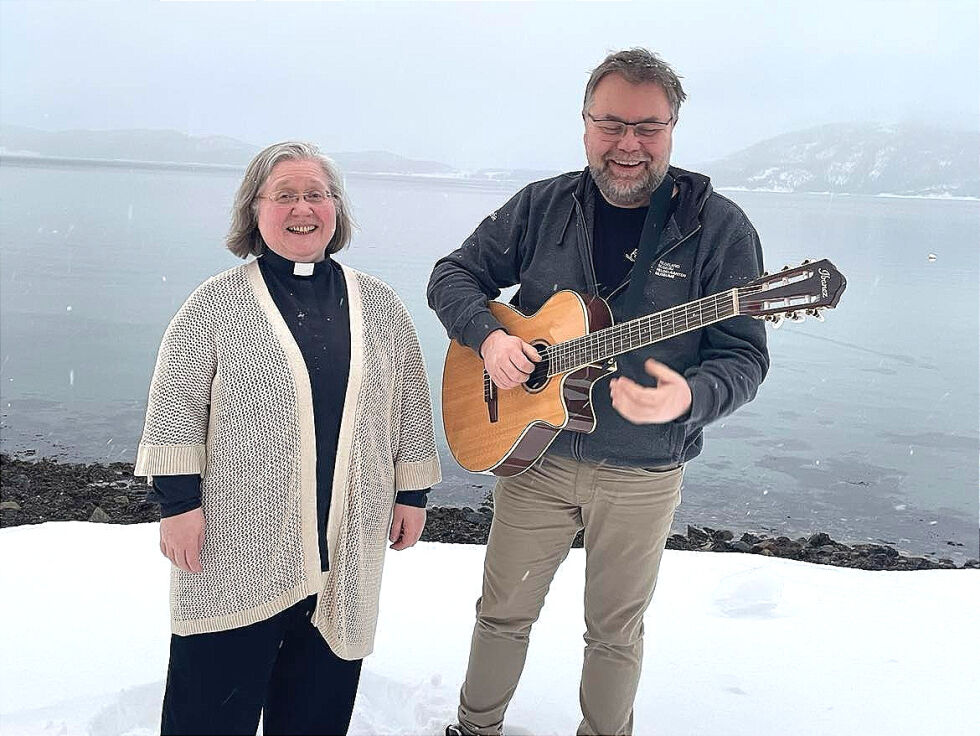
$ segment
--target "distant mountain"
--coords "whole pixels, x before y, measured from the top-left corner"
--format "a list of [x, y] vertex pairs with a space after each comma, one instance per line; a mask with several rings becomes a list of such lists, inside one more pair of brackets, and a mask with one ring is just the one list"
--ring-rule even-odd
[[[717, 161], [696, 167], [711, 175], [715, 186], [768, 191], [980, 197], [980, 137], [974, 133], [905, 125], [832, 124], [776, 136]], [[68, 131], [50, 132], [18, 126], [0, 126], [0, 156], [8, 161], [53, 158], [104, 166], [142, 165], [148, 168], [174, 168], [243, 167], [261, 149], [257, 146], [224, 136], [197, 137], [166, 130]], [[448, 178], [470, 186], [502, 186], [511, 187], [555, 175], [554, 171], [523, 169], [485, 169], [463, 172], [443, 163], [411, 159], [384, 151], [329, 152], [346, 174], [362, 174]]]
[[437, 162], [410, 159], [385, 151], [369, 151], [365, 152], [341, 152], [327, 154], [336, 161], [344, 172], [414, 174], [439, 175], [453, 175], [457, 172], [451, 166]]
[[152, 161], [162, 162], [246, 165], [259, 148], [232, 138], [220, 136], [195, 137], [175, 131], [163, 130], [124, 130], [96, 131], [82, 130], [49, 132], [25, 127], [0, 125], [0, 151], [4, 154], [30, 154], [53, 157], [86, 159]]
[[[195, 137], [175, 131], [159, 130], [69, 131], [48, 132], [25, 127], [0, 125], [0, 155], [15, 157], [35, 156], [106, 161], [124, 161], [165, 163], [245, 166], [261, 147], [224, 136]], [[329, 153], [346, 173], [376, 173], [450, 175], [457, 174], [452, 167], [438, 162], [414, 160], [383, 151]]]
[[888, 194], [910, 196], [955, 196], [980, 197], [980, 137], [975, 133], [912, 125], [832, 124], [776, 136], [719, 160], [700, 167], [710, 175], [715, 186], [785, 192], [826, 192], [860, 194]]

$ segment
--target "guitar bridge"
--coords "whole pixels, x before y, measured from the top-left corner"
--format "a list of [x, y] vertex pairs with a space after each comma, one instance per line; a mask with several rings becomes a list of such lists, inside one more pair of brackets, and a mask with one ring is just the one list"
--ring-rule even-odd
[[498, 393], [496, 385], [492, 381], [486, 371], [484, 371], [484, 400], [488, 407], [489, 420], [492, 424], [498, 421]]

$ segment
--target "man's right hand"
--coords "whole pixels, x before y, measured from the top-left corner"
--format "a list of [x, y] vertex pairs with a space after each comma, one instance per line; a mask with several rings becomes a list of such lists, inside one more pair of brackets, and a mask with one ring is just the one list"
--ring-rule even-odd
[[495, 385], [502, 389], [509, 389], [523, 384], [532, 372], [535, 364], [542, 359], [536, 349], [518, 337], [510, 335], [503, 330], [498, 329], [488, 335], [480, 347], [480, 353], [484, 360], [486, 370]]
[[161, 519], [160, 526], [160, 550], [175, 565], [186, 572], [199, 573], [203, 570], [200, 560], [200, 555], [203, 544], [205, 531], [205, 519], [203, 511], [200, 507], [181, 514]]

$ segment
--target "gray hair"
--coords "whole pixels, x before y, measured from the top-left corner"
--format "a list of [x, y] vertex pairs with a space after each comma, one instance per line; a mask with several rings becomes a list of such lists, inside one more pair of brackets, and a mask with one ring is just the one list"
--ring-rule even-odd
[[654, 53], [642, 47], [638, 47], [609, 54], [602, 63], [593, 70], [586, 86], [583, 107], [583, 115], [587, 114], [591, 106], [595, 90], [602, 78], [609, 74], [618, 74], [631, 84], [656, 83], [663, 89], [670, 103], [673, 117], [676, 122], [681, 104], [686, 98], [679, 77], [670, 65]]
[[353, 218], [340, 171], [335, 162], [321, 153], [316, 145], [304, 142], [287, 141], [271, 145], [257, 154], [249, 164], [234, 200], [230, 228], [225, 240], [227, 248], [237, 256], [245, 258], [249, 255], [259, 256], [266, 247], [258, 228], [257, 209], [257, 195], [277, 163], [292, 160], [309, 160], [318, 163], [323, 170], [331, 193], [335, 195], [336, 213], [335, 233], [326, 247], [326, 254], [334, 254], [349, 244], [356, 224]]

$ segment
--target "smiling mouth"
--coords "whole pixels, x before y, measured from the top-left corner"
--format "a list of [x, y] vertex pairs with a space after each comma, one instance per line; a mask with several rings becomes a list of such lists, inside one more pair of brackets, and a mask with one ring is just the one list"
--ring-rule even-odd
[[290, 226], [286, 228], [288, 232], [299, 234], [307, 234], [312, 232], [317, 229], [317, 225], [299, 225], [297, 226]]
[[620, 167], [628, 169], [635, 169], [641, 166], [647, 162], [645, 161], [622, 161], [613, 159], [609, 159], [609, 162], [614, 164]]

